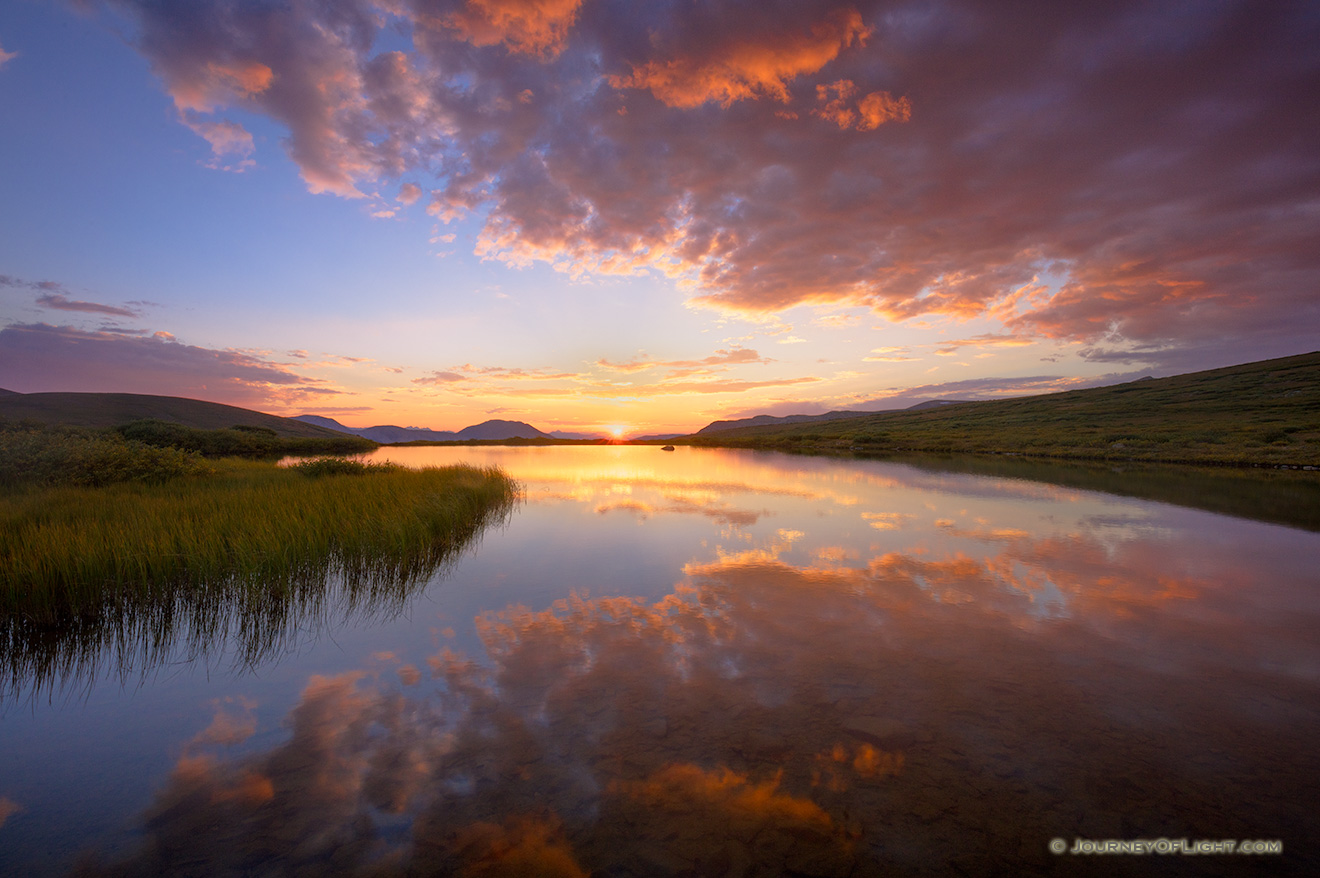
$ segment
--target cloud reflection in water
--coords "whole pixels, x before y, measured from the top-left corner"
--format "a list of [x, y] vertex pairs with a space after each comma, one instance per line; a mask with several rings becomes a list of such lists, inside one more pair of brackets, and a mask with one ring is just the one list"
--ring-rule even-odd
[[[383, 669], [312, 679], [288, 717], [289, 739], [265, 752], [223, 758], [200, 741], [189, 748], [145, 818], [146, 842], [130, 861], [86, 867], [86, 874], [215, 873], [273, 867], [278, 873], [544, 875], [908, 874], [1050, 870], [1049, 838], [1284, 838], [1290, 866], [1318, 827], [1301, 803], [1314, 799], [1320, 768], [1308, 737], [1317, 720], [1315, 610], [1302, 581], [1273, 582], [1266, 593], [1249, 558], [1236, 565], [1213, 547], [1134, 526], [1122, 534], [1057, 533], [1034, 538], [1012, 521], [949, 524], [959, 548], [932, 552], [926, 530], [905, 551], [822, 544], [785, 529], [749, 548], [687, 563], [672, 592], [659, 599], [574, 595], [540, 611], [514, 605], [478, 618], [483, 659], [444, 650], [429, 659], [430, 680], [401, 691]], [[1134, 857], [1111, 865], [1120, 873], [1153, 865]], [[1195, 865], [1213, 875], [1233, 864], [1205, 858]], [[861, 519], [862, 539], [881, 538]]]

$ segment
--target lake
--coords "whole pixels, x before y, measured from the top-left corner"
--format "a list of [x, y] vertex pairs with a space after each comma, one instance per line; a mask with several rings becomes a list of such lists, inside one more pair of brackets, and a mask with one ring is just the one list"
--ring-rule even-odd
[[[848, 460], [745, 451], [617, 447], [390, 447], [374, 455], [410, 465], [498, 464], [524, 484], [525, 502], [400, 603], [330, 589], [256, 637], [236, 615], [225, 638], [188, 636], [186, 607], [163, 623], [131, 619], [119, 645], [79, 640], [76, 629], [43, 646], [46, 666], [10, 681], [0, 719], [0, 874], [171, 874], [776, 875], [1046, 874], [1085, 866], [1099, 874], [1235, 874], [1242, 868], [1317, 874], [1320, 788], [1320, 531], [1231, 513], [1233, 490], [1207, 490], [1199, 508], [1080, 487], [1091, 478], [985, 475], [954, 463]], [[1114, 840], [1160, 842], [1154, 855], [1072, 854]], [[1263, 854], [1211, 853], [1222, 840], [1265, 842]], [[1241, 491], [1246, 509], [1272, 508], [1270, 486]], [[1174, 486], [1154, 495], [1175, 499], [1191, 488]]]

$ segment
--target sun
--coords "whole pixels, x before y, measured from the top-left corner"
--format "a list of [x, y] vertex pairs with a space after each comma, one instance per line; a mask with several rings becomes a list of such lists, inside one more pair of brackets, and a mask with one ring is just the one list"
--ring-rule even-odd
[[610, 425], [604, 425], [605, 428], [613, 439], [620, 439], [624, 434], [630, 430], [629, 425], [615, 424]]

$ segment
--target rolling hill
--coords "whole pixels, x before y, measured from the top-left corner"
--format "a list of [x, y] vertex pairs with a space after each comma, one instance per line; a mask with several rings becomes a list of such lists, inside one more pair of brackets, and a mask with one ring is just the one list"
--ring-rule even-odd
[[1320, 351], [1307, 354], [1163, 378], [1145, 378], [1125, 384], [1003, 400], [969, 402], [800, 423], [734, 427], [673, 440], [683, 444], [811, 450], [1012, 454], [1081, 459], [1320, 467]]
[[43, 423], [96, 428], [112, 427], [138, 420], [155, 419], [201, 429], [222, 429], [240, 425], [273, 429], [279, 436], [291, 438], [335, 438], [341, 434], [321, 426], [232, 406], [186, 398], [135, 394], [52, 392], [24, 394], [12, 393], [0, 394], [0, 419], [10, 421], [33, 420]]
[[[839, 410], [815, 415], [802, 414], [783, 416], [760, 415], [744, 419], [715, 421], [698, 431], [695, 435], [706, 435], [748, 427], [810, 423], [862, 417], [877, 413], [868, 411], [855, 411]], [[903, 410], [912, 411], [942, 407], [946, 405], [961, 404], [962, 400], [929, 400], [909, 407]], [[668, 438], [658, 436], [645, 438]]]

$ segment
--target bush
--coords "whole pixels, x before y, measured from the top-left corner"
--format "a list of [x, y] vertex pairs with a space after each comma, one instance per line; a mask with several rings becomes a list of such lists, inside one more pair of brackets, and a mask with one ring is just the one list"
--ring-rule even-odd
[[129, 440], [113, 432], [101, 433], [73, 428], [17, 426], [0, 428], [0, 486], [13, 487], [27, 484], [48, 485], [98, 486], [120, 482], [141, 482], [158, 483], [181, 476], [206, 474], [214, 471], [199, 455], [172, 448], [160, 448]]
[[136, 421], [115, 428], [118, 433], [126, 438], [158, 447], [171, 447], [198, 453], [206, 457], [276, 458], [291, 454], [342, 453], [358, 453], [375, 448], [377, 443], [355, 436], [347, 435], [331, 438], [282, 438], [272, 429], [257, 426], [241, 425], [226, 429], [204, 430], [170, 422], [149, 419]]
[[366, 462], [356, 458], [330, 457], [323, 457], [301, 461], [292, 465], [288, 468], [309, 477], [316, 477], [336, 475], [360, 475], [374, 473], [393, 472], [402, 468], [397, 464], [386, 462]]

